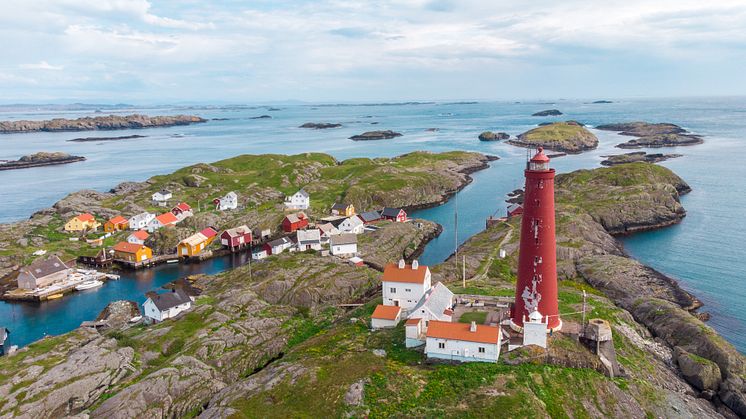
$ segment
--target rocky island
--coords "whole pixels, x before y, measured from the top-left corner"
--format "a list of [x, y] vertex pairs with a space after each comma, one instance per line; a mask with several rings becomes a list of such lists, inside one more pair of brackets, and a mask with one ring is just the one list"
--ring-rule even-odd
[[46, 166], [72, 163], [86, 160], [86, 158], [81, 156], [74, 156], [61, 152], [40, 152], [29, 155], [23, 156], [19, 159], [14, 161], [0, 161], [0, 170], [10, 170]]
[[348, 138], [354, 141], [358, 141], [381, 140], [390, 139], [402, 136], [402, 134], [391, 130], [379, 130], [375, 131], [370, 131], [357, 135]]
[[558, 122], [538, 127], [521, 134], [516, 138], [508, 141], [508, 143], [516, 146], [530, 148], [544, 147], [546, 149], [554, 151], [575, 154], [588, 150], [595, 149], [598, 145], [598, 141], [597, 137], [577, 122], [571, 121], [565, 122]]
[[550, 110], [545, 110], [537, 112], [532, 114], [532, 116], [559, 116], [564, 114], [560, 111], [556, 109], [548, 109]]
[[161, 116], [150, 116], [138, 114], [126, 115], [128, 116], [111, 115], [107, 116], [85, 117], [74, 119], [57, 118], [50, 120], [33, 121], [29, 120], [9, 121], [0, 121], [0, 134], [35, 132], [53, 132], [76, 131], [132, 129], [186, 125], [206, 122], [207, 120], [197, 116], [189, 115]]
[[510, 138], [509, 134], [502, 132], [496, 132], [486, 131], [479, 134], [478, 139], [481, 141], [495, 141], [506, 140]]
[[643, 148], [671, 147], [701, 144], [703, 141], [701, 136], [690, 133], [676, 124], [666, 123], [629, 122], [627, 123], [617, 123], [600, 125], [595, 128], [610, 131], [619, 131], [620, 135], [639, 137], [617, 145], [618, 148], [628, 149]]
[[313, 123], [309, 122], [301, 125], [299, 128], [316, 129], [324, 129], [337, 128], [342, 126], [342, 124], [336, 123]]
[[126, 135], [128, 136], [105, 137], [89, 137], [75, 138], [66, 141], [71, 142], [88, 142], [109, 141], [118, 141], [122, 140], [142, 138], [146, 138], [146, 136], [140, 135]]
[[[380, 272], [368, 267], [357, 267], [304, 252], [278, 255], [255, 265], [251, 276], [246, 266], [220, 275], [192, 277], [191, 284], [202, 291], [193, 310], [175, 319], [152, 326], [94, 330], [83, 328], [35, 343], [10, 357], [0, 358], [0, 415], [116, 417], [188, 416], [205, 418], [265, 416], [268, 412], [281, 412], [285, 416], [334, 417], [437, 416], [514, 417], [730, 417], [746, 415], [743, 377], [746, 372], [744, 357], [691, 313], [700, 305], [673, 280], [627, 257], [613, 235], [636, 227], [655, 228], [684, 216], [678, 195], [689, 190], [685, 182], [663, 166], [637, 163], [575, 172], [557, 177], [557, 238], [560, 281], [560, 309], [567, 321], [577, 321], [586, 294], [589, 315], [610, 322], [621, 373], [613, 379], [599, 372], [598, 361], [568, 331], [552, 335], [549, 349], [526, 347], [504, 355], [503, 363], [427, 364], [421, 352], [401, 347], [405, 327], [371, 332], [368, 323], [377, 302]], [[459, 255], [433, 268], [433, 282], [445, 280], [454, 292], [497, 296], [514, 294], [520, 218], [515, 217], [469, 239], [459, 250]], [[462, 268], [466, 268], [467, 288], [460, 287]], [[394, 255], [409, 245], [395, 242]], [[337, 306], [354, 302], [363, 305], [350, 309]], [[506, 249], [506, 258], [496, 257], [500, 248]]]
[[656, 153], [636, 152], [624, 153], [626, 154], [604, 156], [606, 159], [601, 162], [602, 165], [607, 166], [630, 163], [639, 162], [656, 163], [668, 160], [674, 158], [682, 157], [682, 154], [666, 154]]

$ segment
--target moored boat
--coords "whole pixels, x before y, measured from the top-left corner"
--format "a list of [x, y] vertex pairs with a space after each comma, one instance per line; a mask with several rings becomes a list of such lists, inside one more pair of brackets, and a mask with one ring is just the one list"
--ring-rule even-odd
[[80, 291], [99, 287], [103, 285], [103, 282], [98, 280], [89, 280], [83, 282], [75, 287], [76, 290]]

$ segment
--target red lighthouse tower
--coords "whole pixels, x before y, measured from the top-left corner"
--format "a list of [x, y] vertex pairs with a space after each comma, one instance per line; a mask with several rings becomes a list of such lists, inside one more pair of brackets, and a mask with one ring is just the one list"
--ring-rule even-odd
[[525, 172], [525, 188], [520, 241], [518, 277], [516, 287], [515, 303], [511, 315], [511, 327], [518, 331], [522, 330], [524, 322], [533, 311], [538, 311], [544, 318], [548, 329], [559, 330], [562, 325], [558, 311], [558, 297], [556, 263], [554, 187], [555, 170], [549, 167], [549, 159], [540, 147], [538, 151], [528, 163]]

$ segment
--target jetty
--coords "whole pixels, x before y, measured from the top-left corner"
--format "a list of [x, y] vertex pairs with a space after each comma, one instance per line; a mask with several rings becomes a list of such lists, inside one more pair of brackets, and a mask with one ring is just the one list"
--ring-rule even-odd
[[99, 281], [116, 280], [120, 279], [119, 275], [92, 270], [82, 269], [77, 269], [63, 280], [55, 282], [47, 286], [37, 288], [33, 290], [18, 288], [8, 291], [0, 297], [0, 299], [8, 301], [30, 301], [37, 302], [55, 299], [76, 291], [75, 287], [87, 281], [97, 280]]

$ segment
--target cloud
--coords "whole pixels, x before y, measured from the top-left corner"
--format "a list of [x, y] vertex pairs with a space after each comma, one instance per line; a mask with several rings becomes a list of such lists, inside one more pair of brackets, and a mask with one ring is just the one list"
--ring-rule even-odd
[[64, 69], [64, 66], [58, 66], [52, 65], [47, 62], [43, 60], [39, 62], [34, 64], [22, 64], [18, 66], [22, 69], [41, 70], [47, 70], [60, 71]]

